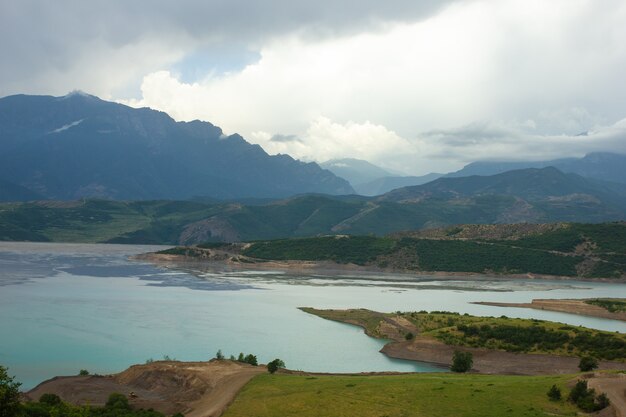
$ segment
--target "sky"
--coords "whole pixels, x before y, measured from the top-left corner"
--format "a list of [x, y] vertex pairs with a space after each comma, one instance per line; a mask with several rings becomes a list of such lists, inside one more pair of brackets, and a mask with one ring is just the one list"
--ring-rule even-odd
[[379, 0], [309, 1], [277, 0], [193, 0], [181, 1], [145, 0], [1, 0], [0, 5], [0, 97], [17, 93], [63, 95], [75, 89], [135, 107], [149, 107], [167, 112], [178, 121], [205, 120], [221, 127], [227, 134], [238, 133], [272, 154], [285, 153], [302, 160], [320, 162], [341, 157], [364, 159], [395, 172], [415, 175], [453, 171], [475, 160], [545, 160], [602, 151], [626, 153], [626, 0], [400, 0], [383, 3]]

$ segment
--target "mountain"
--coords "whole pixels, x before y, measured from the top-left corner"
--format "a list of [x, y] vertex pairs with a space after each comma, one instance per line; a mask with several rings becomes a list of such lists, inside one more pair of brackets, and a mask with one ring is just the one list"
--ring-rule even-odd
[[550, 166], [554, 167], [565, 173], [573, 173], [584, 177], [613, 182], [626, 183], [626, 155], [611, 153], [602, 153], [598, 152], [588, 154], [582, 158], [572, 158], [543, 161], [517, 162], [491, 161], [474, 162], [467, 165], [460, 170], [446, 175], [448, 177], [464, 177], [474, 175], [493, 175], [509, 171], [530, 168], [544, 168]]
[[620, 184], [588, 179], [575, 174], [566, 174], [552, 167], [538, 169], [534, 168], [510, 171], [492, 176], [475, 176], [455, 178], [441, 178], [424, 185], [398, 189], [381, 196], [379, 200], [418, 204], [425, 201], [446, 201], [450, 206], [459, 205], [468, 207], [486, 198], [498, 200], [506, 205], [501, 207], [497, 218], [480, 222], [489, 223], [536, 222], [541, 221], [589, 221], [593, 222], [622, 219], [626, 218], [626, 186]]
[[321, 167], [330, 171], [336, 175], [347, 180], [354, 187], [360, 184], [369, 182], [378, 178], [392, 176], [393, 174], [367, 161], [358, 159], [348, 158], [342, 159], [335, 159], [324, 162], [320, 164]]
[[366, 196], [375, 196], [383, 194], [395, 189], [404, 187], [424, 184], [434, 180], [443, 176], [443, 174], [435, 173], [431, 173], [421, 176], [394, 176], [379, 178], [367, 183], [354, 185], [354, 187], [358, 194]]
[[626, 185], [586, 179], [574, 174], [566, 174], [550, 167], [514, 171], [486, 177], [441, 178], [427, 184], [398, 189], [376, 198], [351, 196], [304, 195], [262, 204], [220, 203], [157, 201], [126, 202], [95, 200], [72, 202], [46, 202], [0, 204], [0, 240], [26, 240], [137, 243], [190, 244], [201, 242], [243, 241], [336, 234], [367, 235], [384, 235], [400, 231], [426, 229], [462, 224], [538, 223], [570, 221], [591, 223], [626, 219]]
[[0, 178], [48, 199], [69, 200], [90, 197], [124, 200], [167, 199], [188, 199], [193, 197], [234, 198], [283, 198], [291, 195], [310, 192], [333, 194], [347, 194], [355, 192], [348, 182], [313, 163], [303, 163], [285, 155], [269, 156], [260, 146], [250, 144], [237, 134], [226, 136], [221, 129], [205, 121], [177, 122], [164, 113], [146, 108], [137, 109], [110, 102], [82, 93], [73, 93], [63, 97], [15, 95], [0, 99]]

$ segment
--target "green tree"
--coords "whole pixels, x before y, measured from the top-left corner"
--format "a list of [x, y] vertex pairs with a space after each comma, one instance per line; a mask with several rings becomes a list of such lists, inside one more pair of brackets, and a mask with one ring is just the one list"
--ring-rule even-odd
[[285, 368], [285, 364], [282, 360], [277, 358], [268, 363], [267, 366], [268, 372], [272, 374], [276, 372], [278, 369]]
[[597, 359], [590, 356], [582, 356], [579, 363], [579, 368], [582, 372], [586, 372], [591, 371], [594, 369], [598, 368], [598, 361]]
[[244, 362], [254, 366], [258, 366], [257, 356], [256, 358], [256, 356], [252, 354], [249, 354], [245, 356]]
[[219, 349], [216, 354], [215, 357], [218, 360], [224, 360], [225, 358], [221, 350], [222, 349]]
[[0, 417], [13, 417], [17, 415], [20, 406], [19, 395], [19, 388], [21, 384], [14, 381], [14, 377], [8, 375], [7, 368], [0, 366]]
[[561, 391], [556, 385], [552, 385], [547, 394], [547, 395], [551, 401], [557, 401], [561, 400], [562, 396]]
[[473, 356], [471, 352], [455, 351], [453, 355], [451, 370], [454, 372], [458, 372], [463, 373], [468, 371], [472, 369], [473, 363]]
[[81, 369], [79, 372], [80, 377], [81, 376], [85, 376], [89, 375], [89, 371], [85, 369]]

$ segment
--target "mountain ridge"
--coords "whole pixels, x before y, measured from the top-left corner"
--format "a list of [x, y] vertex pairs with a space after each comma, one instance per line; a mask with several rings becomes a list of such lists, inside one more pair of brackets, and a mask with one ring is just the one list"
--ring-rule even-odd
[[254, 197], [286, 197], [304, 192], [319, 192], [331, 194], [348, 194], [354, 192], [350, 184], [314, 163], [300, 162], [286, 155], [269, 156], [260, 146], [248, 143], [238, 134], [224, 135], [221, 129], [206, 121], [177, 122], [165, 113], [146, 108], [136, 109], [83, 94], [72, 94], [62, 97], [15, 95], [0, 99], [0, 179], [22, 186], [49, 199], [69, 200], [90, 197], [134, 200], [145, 199], [184, 199], [200, 196], [223, 198]]

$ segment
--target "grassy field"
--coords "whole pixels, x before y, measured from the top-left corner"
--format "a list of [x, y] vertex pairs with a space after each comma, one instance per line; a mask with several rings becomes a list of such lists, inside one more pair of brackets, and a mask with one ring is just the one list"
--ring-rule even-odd
[[345, 417], [407, 417], [411, 416], [428, 417], [480, 417], [573, 416], [577, 415], [575, 407], [566, 401], [550, 402], [545, 394], [554, 383], [560, 387], [566, 398], [568, 390], [567, 383], [573, 376], [547, 376], [535, 377], [443, 374], [417, 374], [374, 376], [314, 376], [272, 375], [259, 375], [248, 383], [224, 415], [224, 417], [284, 417], [288, 416], [309, 417], [330, 416]]

